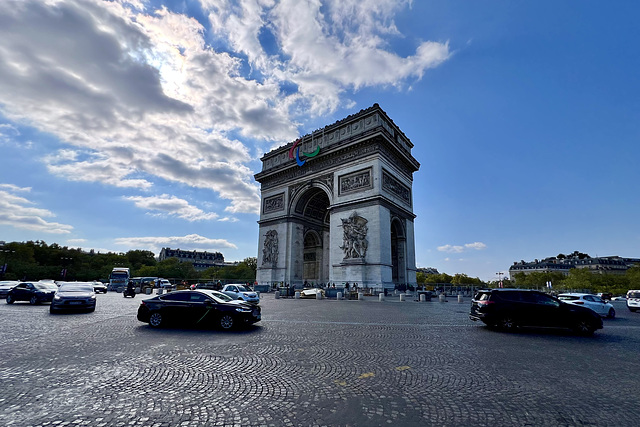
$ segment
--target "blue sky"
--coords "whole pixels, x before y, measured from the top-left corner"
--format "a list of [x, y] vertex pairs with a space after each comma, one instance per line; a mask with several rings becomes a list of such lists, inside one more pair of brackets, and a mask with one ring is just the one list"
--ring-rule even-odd
[[161, 247], [221, 251], [229, 262], [257, 255], [259, 188], [254, 179], [262, 154], [377, 102], [414, 143], [413, 155], [421, 164], [413, 185], [417, 265], [493, 281], [514, 262], [579, 251], [592, 255], [640, 257], [639, 207], [633, 189], [639, 177], [640, 96], [638, 2], [545, 1], [531, 2], [493, 1], [290, 0], [110, 1], [57, 0], [0, 2], [0, 241], [37, 240], [102, 251], [151, 250], [157, 254]]

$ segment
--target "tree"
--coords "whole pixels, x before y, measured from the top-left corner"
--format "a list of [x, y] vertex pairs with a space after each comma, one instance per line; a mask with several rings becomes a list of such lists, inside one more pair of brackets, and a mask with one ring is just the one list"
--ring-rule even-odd
[[569, 270], [569, 274], [564, 281], [563, 284], [565, 288], [570, 289], [576, 290], [591, 289], [593, 280], [593, 275], [588, 269], [582, 268], [573, 268]]

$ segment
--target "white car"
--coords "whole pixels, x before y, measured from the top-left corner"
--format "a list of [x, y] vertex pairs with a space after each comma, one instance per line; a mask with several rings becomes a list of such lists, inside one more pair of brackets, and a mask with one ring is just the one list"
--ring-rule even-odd
[[224, 286], [221, 292], [237, 300], [243, 300], [248, 302], [259, 303], [259, 295], [257, 292], [249, 290], [246, 286], [239, 284], [229, 284]]
[[584, 306], [591, 309], [603, 317], [614, 318], [615, 316], [615, 310], [612, 304], [606, 302], [596, 295], [580, 293], [565, 293], [557, 295], [559, 299], [567, 303]]
[[633, 312], [640, 310], [640, 290], [630, 290], [627, 292], [626, 299], [627, 297], [626, 304], [627, 306], [630, 311]]

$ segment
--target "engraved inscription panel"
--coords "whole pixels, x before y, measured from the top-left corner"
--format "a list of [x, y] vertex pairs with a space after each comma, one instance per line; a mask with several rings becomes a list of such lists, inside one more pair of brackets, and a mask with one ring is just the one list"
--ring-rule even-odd
[[264, 199], [263, 212], [268, 213], [280, 211], [284, 210], [284, 193], [282, 193], [277, 195], [269, 197]]
[[371, 168], [367, 168], [369, 169], [362, 170], [346, 175], [340, 176], [339, 181], [339, 190], [340, 194], [367, 190], [372, 188], [372, 172]]
[[405, 185], [396, 179], [387, 172], [383, 170], [382, 179], [382, 188], [386, 191], [398, 197], [403, 200], [410, 205], [411, 203], [411, 198], [410, 189]]

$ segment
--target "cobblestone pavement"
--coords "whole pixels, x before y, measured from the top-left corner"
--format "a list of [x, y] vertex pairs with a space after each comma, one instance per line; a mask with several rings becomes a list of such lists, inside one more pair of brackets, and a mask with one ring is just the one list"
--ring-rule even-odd
[[0, 300], [2, 354], [0, 358], [0, 426], [422, 426], [426, 425], [477, 426], [638, 426], [640, 402], [639, 383], [640, 313], [629, 313], [623, 303], [615, 303], [619, 318], [605, 321], [605, 328], [587, 339], [561, 331], [525, 331], [513, 333], [495, 332], [467, 319], [470, 302], [400, 302], [395, 299], [355, 301], [274, 299], [273, 294], [263, 294], [263, 321], [247, 330], [232, 332], [172, 328], [156, 330], [136, 320], [135, 314], [142, 296], [126, 300], [119, 294], [99, 295], [95, 313], [49, 315], [48, 305], [6, 304]]

